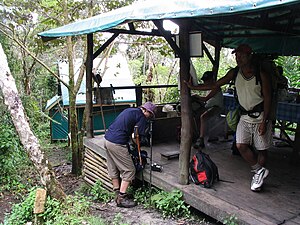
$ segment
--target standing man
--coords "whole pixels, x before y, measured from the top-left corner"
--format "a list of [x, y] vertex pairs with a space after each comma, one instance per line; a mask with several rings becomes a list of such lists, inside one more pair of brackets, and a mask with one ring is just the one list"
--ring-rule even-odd
[[[156, 105], [150, 102], [146, 102], [144, 105], [139, 108], [128, 108], [121, 112], [115, 120], [109, 127], [105, 134], [105, 141], [104, 146], [107, 151], [107, 160], [108, 174], [112, 180], [113, 188], [117, 195], [116, 202], [118, 207], [123, 207], [128, 208], [136, 206], [136, 204], [133, 199], [130, 199], [126, 193], [128, 187], [132, 181], [135, 177], [136, 170], [131, 157], [128, 150], [128, 145], [135, 126], [138, 126], [138, 132], [140, 137], [146, 136], [147, 120], [153, 118], [155, 115]], [[120, 182], [120, 177], [121, 179], [121, 185]]]
[[[236, 136], [237, 147], [242, 156], [249, 164], [254, 175], [252, 179], [251, 186], [251, 191], [260, 191], [264, 180], [269, 175], [269, 170], [265, 168], [265, 166], [267, 159], [267, 150], [272, 144], [272, 124], [269, 120], [269, 117], [271, 105], [271, 86], [268, 72], [263, 68], [256, 65], [252, 48], [246, 44], [241, 44], [232, 52], [235, 54], [238, 67], [237, 75], [236, 73], [236, 69], [229, 70], [226, 75], [215, 83], [210, 85], [204, 85], [194, 86], [186, 81], [186, 83], [190, 89], [205, 90], [214, 89], [228, 83], [232, 80], [235, 80], [235, 84], [239, 103], [241, 106], [241, 117], [237, 127]], [[257, 156], [249, 147], [253, 144], [258, 152]], [[259, 77], [259, 82], [256, 81]]]

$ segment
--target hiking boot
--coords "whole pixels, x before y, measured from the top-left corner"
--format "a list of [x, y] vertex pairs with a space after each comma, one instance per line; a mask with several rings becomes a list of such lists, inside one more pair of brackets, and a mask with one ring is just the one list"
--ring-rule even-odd
[[198, 138], [196, 142], [193, 147], [196, 149], [200, 148], [204, 148], [205, 146], [204, 142], [204, 138]]
[[120, 189], [118, 187], [117, 189], [113, 189], [114, 193], [115, 193], [115, 197], [114, 200], [116, 201], [119, 194], [120, 193]]
[[[118, 194], [119, 196], [120, 191], [118, 188], [117, 190], [113, 190], [115, 193], [114, 201], [117, 202]], [[129, 193], [128, 192], [127, 197], [130, 199], [134, 199], [134, 198], [133, 194]]]
[[137, 204], [132, 198], [131, 200], [127, 194], [119, 194], [117, 197], [116, 202], [118, 207], [122, 207], [127, 208], [135, 207]]
[[268, 176], [269, 172], [269, 170], [263, 167], [262, 168], [255, 172], [255, 173], [252, 179], [251, 186], [251, 190], [254, 191], [260, 191], [263, 184], [264, 179]]

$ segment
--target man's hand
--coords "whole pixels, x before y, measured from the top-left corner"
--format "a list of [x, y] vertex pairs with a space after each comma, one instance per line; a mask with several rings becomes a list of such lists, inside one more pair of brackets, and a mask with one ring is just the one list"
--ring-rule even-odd
[[184, 80], [184, 82], [187, 86], [188, 88], [193, 89], [194, 85], [193, 87], [192, 80], [192, 78], [190, 77], [189, 81]]
[[264, 135], [266, 131], [266, 128], [267, 124], [264, 120], [261, 124], [260, 122], [259, 129], [259, 135]]

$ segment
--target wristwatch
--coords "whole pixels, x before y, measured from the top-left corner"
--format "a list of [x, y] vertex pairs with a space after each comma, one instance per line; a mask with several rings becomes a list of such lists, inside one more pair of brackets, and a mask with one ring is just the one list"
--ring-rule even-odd
[[267, 120], [263, 120], [263, 121], [266, 125], [269, 121], [268, 118]]

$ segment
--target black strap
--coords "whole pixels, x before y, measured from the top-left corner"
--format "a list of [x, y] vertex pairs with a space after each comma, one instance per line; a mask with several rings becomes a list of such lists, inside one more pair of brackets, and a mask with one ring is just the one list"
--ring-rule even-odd
[[262, 102], [256, 105], [256, 107], [255, 105], [253, 109], [248, 111], [246, 110], [240, 105], [241, 113], [241, 115], [247, 115], [252, 118], [258, 118], [260, 115], [262, 111], [263, 113], [264, 109], [264, 101], [262, 101]]

